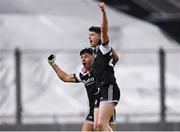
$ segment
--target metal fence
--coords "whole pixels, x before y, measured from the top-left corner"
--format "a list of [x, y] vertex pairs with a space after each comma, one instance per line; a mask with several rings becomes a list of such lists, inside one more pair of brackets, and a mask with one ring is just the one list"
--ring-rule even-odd
[[[80, 84], [66, 84], [61, 82], [47, 63], [47, 58], [50, 53], [53, 53], [57, 55], [57, 62], [66, 72], [77, 72], [81, 65], [78, 51], [74, 50], [65, 50], [47, 51], [35, 50], [37, 51], [29, 50], [20, 50], [16, 49], [15, 51], [0, 51], [0, 124], [25, 124], [48, 123], [52, 124], [63, 123], [72, 123], [83, 122], [88, 110], [88, 103], [84, 87]], [[121, 123], [140, 122], [180, 122], [180, 80], [180, 54], [179, 50], [165, 50], [161, 49], [157, 50], [148, 50], [118, 50], [120, 60], [115, 67], [115, 72], [118, 84], [121, 90], [121, 97], [120, 102], [117, 107], [117, 122]]]

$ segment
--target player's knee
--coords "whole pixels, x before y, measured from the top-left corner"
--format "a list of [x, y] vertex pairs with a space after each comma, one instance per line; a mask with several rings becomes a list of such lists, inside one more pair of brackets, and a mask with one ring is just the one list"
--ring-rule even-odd
[[94, 126], [93, 130], [95, 131], [99, 131], [99, 126], [97, 125], [95, 126]]
[[104, 122], [102, 122], [102, 121], [98, 123], [98, 128], [101, 130], [103, 130], [104, 127], [105, 129], [108, 125], [108, 123]]

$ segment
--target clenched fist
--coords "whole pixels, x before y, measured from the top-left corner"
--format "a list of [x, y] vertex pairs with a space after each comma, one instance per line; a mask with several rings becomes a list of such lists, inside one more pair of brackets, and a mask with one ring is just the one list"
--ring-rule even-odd
[[105, 3], [104, 2], [100, 2], [98, 5], [98, 7], [99, 7], [101, 11], [105, 11]]
[[48, 62], [50, 65], [54, 65], [55, 64], [56, 56], [52, 54], [52, 56], [51, 54], [48, 58]]

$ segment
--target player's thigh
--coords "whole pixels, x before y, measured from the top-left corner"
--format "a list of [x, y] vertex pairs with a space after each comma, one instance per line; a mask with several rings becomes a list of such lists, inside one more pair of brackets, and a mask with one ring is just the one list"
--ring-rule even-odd
[[99, 108], [95, 108], [97, 109], [94, 109], [94, 129], [97, 130], [98, 128], [98, 118], [99, 112]]
[[93, 126], [94, 124], [90, 122], [85, 121], [82, 126], [82, 129], [80, 130], [85, 131], [93, 131]]
[[115, 105], [113, 102], [102, 102], [100, 103], [99, 112], [98, 121], [99, 125], [101, 123], [109, 123], [109, 121], [113, 113]]
[[116, 129], [116, 110], [115, 107], [112, 115], [109, 121], [109, 124], [113, 131], [117, 130]]

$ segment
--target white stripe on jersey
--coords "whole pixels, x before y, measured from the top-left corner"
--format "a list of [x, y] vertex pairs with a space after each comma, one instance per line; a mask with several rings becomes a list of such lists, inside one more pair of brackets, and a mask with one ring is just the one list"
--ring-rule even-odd
[[113, 99], [113, 85], [109, 85], [108, 92], [108, 101], [112, 101]]
[[80, 73], [76, 73], [75, 75], [76, 79], [80, 82], [82, 82], [81, 78], [80, 77]]
[[81, 77], [80, 79], [80, 75], [81, 73], [84, 77], [86, 74], [89, 74], [89, 72], [83, 73], [82, 71], [75, 74], [76, 79], [80, 82], [82, 82]]
[[111, 50], [111, 46], [110, 48], [109, 44], [103, 46], [102, 43], [99, 48], [103, 55], [104, 55], [110, 51]]

